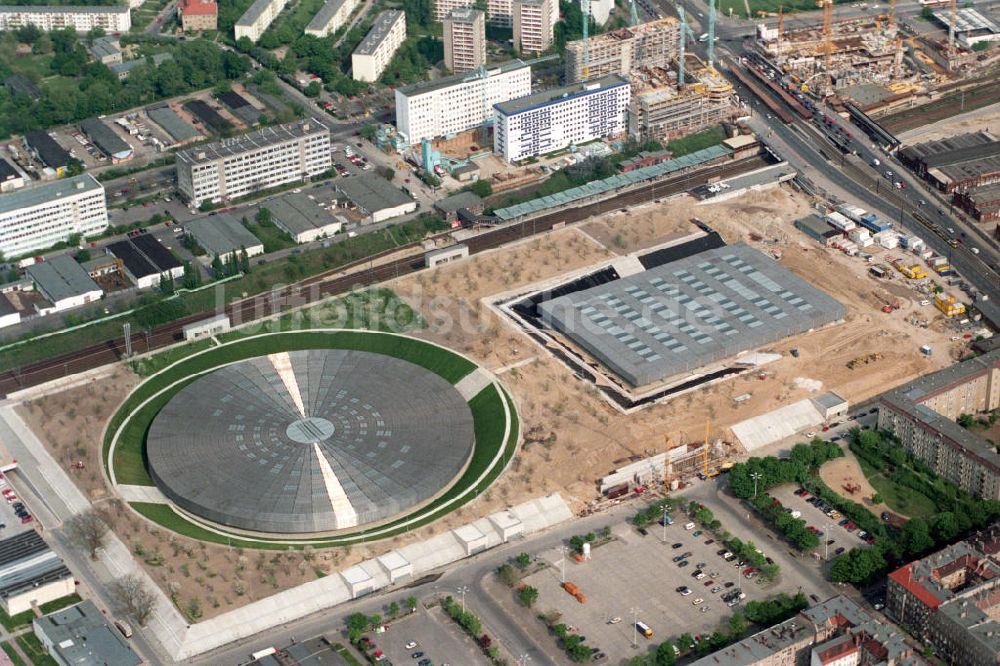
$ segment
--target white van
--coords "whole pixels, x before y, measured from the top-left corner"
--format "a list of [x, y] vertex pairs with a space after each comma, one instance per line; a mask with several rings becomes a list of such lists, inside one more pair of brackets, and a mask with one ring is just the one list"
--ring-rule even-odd
[[688, 522], [684, 527], [685, 530], [689, 531], [694, 529], [696, 524], [692, 522]]

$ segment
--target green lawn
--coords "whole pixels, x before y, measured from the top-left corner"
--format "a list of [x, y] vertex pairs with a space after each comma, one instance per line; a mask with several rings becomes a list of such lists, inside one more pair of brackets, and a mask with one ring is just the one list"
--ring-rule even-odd
[[269, 253], [295, 246], [296, 243], [289, 234], [285, 232], [272, 223], [270, 224], [260, 224], [248, 219], [244, 226], [255, 236], [262, 242], [265, 253]]
[[724, 130], [721, 126], [716, 126], [700, 132], [691, 134], [674, 140], [667, 144], [666, 148], [672, 152], [672, 157], [677, 158], [721, 143], [726, 137]]
[[353, 349], [380, 353], [410, 361], [439, 375], [453, 384], [476, 368], [472, 362], [448, 351], [414, 339], [400, 336], [377, 335], [361, 332], [315, 332], [244, 339], [240, 339], [206, 354], [187, 359], [140, 386], [112, 418], [109, 424], [104, 449], [105, 460], [116, 429], [144, 401], [175, 381], [183, 380], [175, 390], [162, 394], [135, 413], [123, 431], [115, 450], [113, 462], [119, 484], [154, 485], [146, 469], [144, 442], [149, 427], [158, 412], [170, 399], [175, 392], [195, 379], [198, 374], [223, 364], [276, 352], [318, 348]]
[[348, 650], [344, 645], [337, 643], [332, 646], [333, 650], [345, 661], [347, 662], [348, 666], [361, 666], [361, 664]]
[[58, 666], [58, 663], [52, 657], [48, 655], [41, 643], [34, 633], [26, 633], [16, 637], [17, 643], [35, 666]]
[[138, 359], [130, 363], [132, 370], [141, 377], [147, 377], [175, 362], [194, 353], [205, 350], [213, 346], [212, 340], [206, 338], [189, 343], [142, 359]]
[[934, 502], [925, 495], [910, 488], [904, 487], [883, 476], [880, 471], [873, 468], [861, 457], [855, 456], [869, 482], [881, 495], [886, 505], [895, 512], [907, 517], [914, 518], [918, 517], [926, 519], [936, 514], [938, 510]]
[[16, 666], [28, 666], [21, 656], [9, 642], [2, 642], [0, 646], [10, 659]]
[[[373, 529], [389, 530], [372, 538], [367, 532], [358, 532], [335, 539], [318, 539], [310, 541], [310, 545], [320, 548], [348, 545], [374, 538], [380, 540], [415, 529], [436, 520], [476, 497], [487, 489], [505, 468], [515, 452], [518, 440], [519, 426], [513, 402], [505, 392], [499, 392], [491, 385], [483, 390], [468, 403], [473, 414], [476, 445], [471, 462], [462, 477], [445, 493], [421, 509], [421, 513], [428, 513], [425, 517], [408, 525], [401, 525], [408, 517], [402, 517], [394, 522]], [[248, 541], [223, 536], [203, 528], [176, 513], [167, 505], [150, 503], [132, 502], [132, 508], [154, 522], [190, 538], [240, 547], [258, 549], [280, 549], [280, 544]], [[504, 447], [503, 462], [498, 465], [457, 505], [442, 506], [468, 489], [487, 468], [500, 446]], [[502, 442], [503, 420], [503, 406], [506, 402], [512, 416], [510, 435], [506, 442]]]

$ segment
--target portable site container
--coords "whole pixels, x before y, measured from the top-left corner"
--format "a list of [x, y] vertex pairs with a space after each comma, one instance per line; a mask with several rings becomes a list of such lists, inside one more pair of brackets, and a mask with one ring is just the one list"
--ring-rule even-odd
[[856, 227], [855, 223], [848, 219], [842, 214], [836, 212], [832, 212], [826, 215], [827, 221], [835, 228], [844, 232], [848, 232]]

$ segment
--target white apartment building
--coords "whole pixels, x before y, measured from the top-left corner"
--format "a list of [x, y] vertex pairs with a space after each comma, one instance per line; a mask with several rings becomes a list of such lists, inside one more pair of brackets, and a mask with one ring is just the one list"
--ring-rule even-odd
[[406, 27], [405, 12], [398, 10], [387, 10], [381, 12], [376, 18], [371, 29], [352, 54], [352, 75], [355, 80], [366, 82], [376, 82], [388, 65], [396, 51], [406, 39]]
[[273, 187], [302, 180], [327, 171], [332, 164], [330, 146], [329, 131], [315, 119], [306, 119], [291, 124], [266, 128], [238, 137], [191, 148], [177, 153], [176, 160], [179, 191], [192, 206], [199, 206], [206, 201], [215, 203], [228, 201]]
[[130, 9], [126, 6], [0, 6], [0, 31], [9, 31], [31, 24], [43, 31], [52, 31], [72, 27], [79, 33], [85, 33], [94, 28], [101, 27], [107, 32], [128, 32], [131, 27]]
[[512, 5], [513, 36], [514, 48], [520, 53], [539, 53], [549, 48], [554, 40], [554, 30], [555, 24], [558, 19], [558, 6], [556, 0], [513, 0]]
[[100, 233], [108, 227], [108, 216], [104, 189], [91, 174], [83, 174], [4, 194], [0, 199], [0, 250], [6, 257], [11, 258], [48, 248], [76, 234], [85, 237]]
[[444, 50], [444, 60], [446, 68], [455, 73], [469, 72], [486, 64], [485, 14], [483, 11], [469, 7], [454, 9], [443, 21]]
[[627, 131], [627, 114], [630, 98], [630, 86], [626, 79], [616, 74], [585, 82], [548, 90], [494, 106], [494, 152], [505, 160], [511, 162], [545, 154], [588, 141], [622, 135]]
[[234, 27], [234, 35], [237, 40], [244, 36], [249, 38], [252, 42], [257, 42], [268, 27], [281, 12], [287, 4], [288, 0], [256, 0], [237, 21]]
[[532, 94], [532, 78], [530, 66], [518, 59], [488, 68], [482, 75], [478, 72], [451, 76], [395, 89], [395, 106], [398, 131], [412, 144], [477, 128], [492, 120], [494, 105]]
[[306, 35], [312, 35], [321, 38], [335, 33], [345, 24], [352, 13], [358, 5], [358, 0], [328, 0], [306, 27], [304, 31]]

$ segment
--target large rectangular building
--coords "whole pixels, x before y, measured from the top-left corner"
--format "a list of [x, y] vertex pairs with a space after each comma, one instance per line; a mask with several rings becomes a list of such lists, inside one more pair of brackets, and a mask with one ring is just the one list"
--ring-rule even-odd
[[218, 4], [213, 0], [182, 0], [179, 5], [178, 12], [181, 22], [182, 28], [185, 32], [213, 30], [217, 30]]
[[444, 51], [445, 67], [456, 74], [475, 70], [486, 64], [485, 12], [469, 7], [463, 7], [452, 11], [443, 21]]
[[178, 188], [186, 200], [196, 207], [207, 201], [217, 203], [253, 194], [272, 187], [303, 180], [327, 171], [331, 165], [329, 130], [314, 119], [306, 119], [290, 124], [266, 128], [235, 138], [191, 148], [177, 153]]
[[1000, 500], [1000, 456], [992, 445], [977, 435], [958, 425], [956, 421], [960, 415], [983, 413], [1000, 408], [1000, 350], [995, 350], [928, 375], [882, 395], [879, 400], [878, 427], [896, 436], [904, 447], [931, 468], [933, 472], [975, 496], [987, 499]]
[[553, 89], [494, 105], [494, 152], [505, 160], [511, 162], [541, 155], [596, 139], [614, 137], [624, 134], [627, 129], [627, 114], [630, 97], [629, 83], [619, 75], [610, 75], [599, 79]]
[[588, 73], [586, 78], [583, 73], [583, 39], [566, 43], [565, 77], [568, 83], [615, 73], [625, 76], [642, 67], [667, 67], [676, 61], [678, 56], [679, 22], [674, 18], [664, 18], [590, 37], [588, 42], [589, 50]]
[[942, 191], [949, 193], [1000, 182], [1000, 142], [990, 133], [982, 131], [948, 137], [905, 147], [898, 151], [898, 157], [902, 163]]
[[558, 20], [558, 5], [556, 0], [513, 0], [512, 7], [513, 40], [515, 49], [520, 53], [540, 53], [546, 50], [551, 46], [554, 39], [554, 32], [555, 24]]
[[123, 268], [132, 282], [141, 290], [158, 286], [161, 278], [180, 279], [183, 275], [183, 266], [169, 250], [150, 234], [144, 234], [109, 244], [106, 248], [106, 252], [113, 257], [121, 260]]
[[249, 258], [263, 253], [263, 244], [241, 222], [228, 212], [204, 217], [185, 223], [184, 228], [185, 233], [190, 235], [200, 247], [206, 251], [209, 257], [219, 256], [221, 260], [225, 261], [241, 253], [245, 250]]
[[56, 176], [62, 176], [71, 159], [71, 155], [46, 132], [42, 131], [33, 131], [25, 134], [23, 141], [26, 150], [47, 168], [52, 169]]
[[493, 119], [493, 105], [530, 95], [532, 87], [531, 67], [518, 59], [487, 68], [483, 73], [460, 74], [397, 88], [395, 94], [397, 128], [411, 145], [426, 139], [432, 139], [456, 134], [479, 127]]
[[28, 25], [33, 25], [43, 31], [50, 31], [73, 27], [77, 33], [86, 33], [95, 28], [101, 28], [110, 33], [115, 32], [126, 33], [131, 27], [130, 9], [126, 5], [104, 6], [21, 6], [0, 6], [0, 31], [10, 31]]
[[268, 27], [281, 12], [287, 4], [288, 0], [256, 0], [237, 21], [234, 27], [234, 35], [237, 40], [243, 37], [248, 37], [252, 42], [257, 42]]
[[544, 323], [563, 334], [634, 388], [696, 371], [705, 366], [842, 319], [847, 314], [844, 306], [751, 247], [739, 244], [703, 251], [653, 267], [639, 273], [546, 301], [537, 306]]
[[141, 666], [144, 662], [129, 646], [118, 630], [112, 627], [104, 615], [91, 600], [86, 600], [76, 605], [33, 620], [33, 631], [46, 651], [59, 666], [103, 665], [128, 666]]
[[76, 307], [99, 300], [103, 294], [102, 290], [83, 267], [68, 255], [59, 255], [45, 261], [38, 262], [26, 268], [26, 273], [40, 293], [53, 304], [51, 308], [47, 308], [42, 313], [54, 312]]
[[327, 0], [304, 30], [305, 34], [321, 38], [337, 32], [346, 22], [358, 4], [358, 0]]
[[355, 80], [366, 82], [376, 82], [388, 65], [396, 51], [406, 39], [406, 25], [405, 12], [398, 10], [385, 10], [377, 16], [369, 32], [352, 54], [352, 75]]
[[39, 606], [72, 594], [75, 590], [74, 578], [60, 557], [52, 551], [36, 531], [30, 530], [0, 541], [0, 605], [9, 617], [28, 611], [35, 605]]
[[114, 164], [129, 160], [133, 157], [133, 148], [110, 127], [98, 118], [91, 118], [80, 121], [80, 128], [83, 132], [99, 150], [109, 157]]
[[85, 237], [100, 233], [109, 225], [104, 188], [90, 174], [83, 174], [6, 194], [0, 198], [0, 251], [8, 258], [18, 257], [32, 252], [49, 248], [57, 243], [64, 242], [74, 235]]

